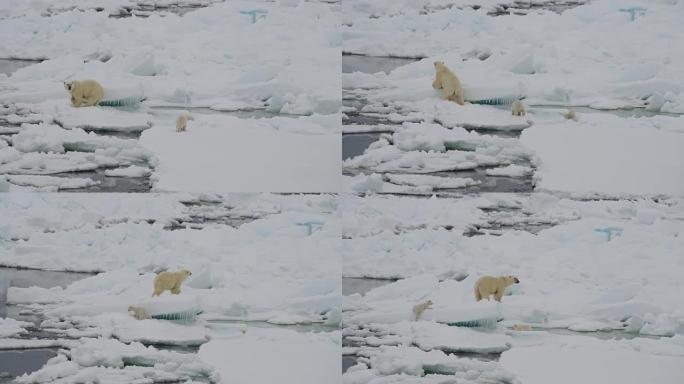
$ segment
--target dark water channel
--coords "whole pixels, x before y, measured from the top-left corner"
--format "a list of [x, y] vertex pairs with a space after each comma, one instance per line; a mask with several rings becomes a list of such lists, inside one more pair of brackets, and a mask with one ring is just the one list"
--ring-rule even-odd
[[[60, 287], [65, 287], [74, 282], [93, 275], [89, 273], [66, 272], [0, 267], [0, 318], [10, 318], [21, 321], [34, 322], [34, 327], [28, 327], [28, 334], [23, 334], [18, 337], [22, 339], [49, 338], [55, 337], [40, 331], [39, 326], [41, 319], [37, 316], [26, 313], [21, 307], [7, 304], [7, 288], [12, 287], [27, 288], [33, 286], [45, 288]], [[0, 348], [0, 383], [8, 383], [18, 376], [38, 370], [51, 358], [57, 355], [57, 348], [15, 349], [4, 350]]]

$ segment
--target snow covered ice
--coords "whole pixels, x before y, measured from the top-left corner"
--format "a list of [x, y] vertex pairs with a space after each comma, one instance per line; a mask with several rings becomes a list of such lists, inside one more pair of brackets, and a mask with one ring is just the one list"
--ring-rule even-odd
[[[346, 174], [449, 172], [480, 169], [489, 176], [526, 179], [533, 175], [538, 189], [588, 195], [684, 194], [678, 175], [681, 171], [681, 128], [682, 65], [683, 55], [670, 48], [684, 37], [678, 22], [683, 3], [675, 1], [644, 2], [596, 1], [558, 13], [551, 11], [518, 12], [511, 4], [511, 15], [491, 16], [500, 3], [447, 1], [391, 2], [349, 1], [343, 6], [343, 52], [356, 55], [415, 58], [391, 70], [363, 63], [364, 56], [353, 56], [360, 64], [351, 67], [342, 77], [345, 102], [343, 131], [348, 134], [378, 130], [394, 132], [370, 145], [363, 154], [344, 160], [343, 167]], [[461, 106], [441, 99], [441, 94], [430, 86], [434, 76], [433, 61], [442, 60], [461, 78], [467, 105]], [[355, 191], [426, 193], [426, 189], [398, 188], [391, 185], [368, 187], [358, 179], [345, 181], [344, 189]], [[670, 115], [632, 118], [590, 112], [604, 110], [632, 110], [646, 115], [658, 112]], [[510, 102], [521, 97], [529, 113], [525, 116], [511, 116]], [[563, 120], [567, 108], [579, 108], [579, 121]], [[643, 7], [646, 12], [632, 20], [624, 8]], [[534, 2], [542, 8], [554, 9], [555, 2]], [[486, 101], [502, 101], [505, 105], [480, 105]], [[420, 140], [405, 141], [406, 133]], [[579, 152], [586, 154], [582, 159], [572, 154]], [[522, 131], [520, 140], [514, 139]]]
[[[100, 141], [124, 135], [145, 154], [145, 159], [121, 159], [109, 152], [90, 156], [91, 151], [78, 147], [64, 152], [58, 148], [33, 145], [21, 149], [12, 134], [0, 143], [0, 178], [14, 190], [53, 190], [89, 186], [86, 182], [65, 181], [66, 173], [105, 170], [102, 177], [149, 178], [152, 191], [331, 192], [339, 191], [340, 137], [340, 54], [339, 5], [322, 2], [214, 1], [140, 1], [116, 0], [103, 2], [63, 0], [55, 2], [4, 2], [0, 9], [0, 38], [7, 43], [0, 48], [0, 57], [43, 60], [0, 77], [3, 128], [19, 135], [38, 126], [44, 134], [61, 141], [75, 131], [95, 132]], [[72, 108], [62, 81], [96, 79], [105, 89], [104, 101], [114, 101], [114, 107]], [[194, 116], [185, 133], [175, 133], [175, 119], [186, 112]], [[50, 173], [52, 178], [9, 177], [18, 174], [43, 175]], [[144, 172], [126, 172], [132, 166], [150, 168]], [[253, 21], [249, 13], [256, 9], [262, 15]]]
[[[455, 362], [470, 362], [472, 357], [455, 357], [464, 352], [486, 357], [500, 354], [500, 364], [490, 370], [503, 369], [520, 382], [548, 382], [567, 375], [567, 382], [611, 381], [616, 376], [635, 383], [651, 380], [676, 384], [683, 378], [677, 367], [684, 357], [681, 340], [684, 322], [681, 296], [683, 200], [677, 197], [656, 202], [652, 200], [580, 201], [537, 192], [527, 197], [513, 194], [488, 194], [458, 199], [423, 199], [386, 196], [348, 197], [343, 203], [343, 277], [399, 279], [365, 293], [344, 296], [343, 315], [346, 354], [353, 356], [359, 365], [350, 368], [344, 376], [346, 382], [368, 382], [372, 379], [401, 373], [426, 377], [417, 382], [429, 382], [429, 374], [454, 375], [445, 361], [436, 368], [413, 355], [410, 348], [449, 353]], [[520, 278], [521, 284], [510, 287], [502, 303], [488, 302], [474, 304], [473, 283], [483, 274], [498, 275], [513, 274]], [[666, 337], [662, 338], [602, 341], [587, 337], [553, 335], [557, 329], [588, 333]], [[448, 323], [486, 318], [489, 310], [499, 322], [495, 329], [452, 327]], [[413, 305], [429, 299], [434, 303], [417, 322], [411, 322]], [[566, 366], [565, 360], [595, 361], [598, 357], [608, 365], [591, 365], [591, 371]], [[524, 227], [543, 222], [552, 227], [534, 234]], [[507, 330], [515, 324], [530, 324], [533, 332], [516, 332]], [[389, 357], [385, 345], [394, 346], [391, 352], [405, 360]], [[472, 227], [479, 228], [483, 235], [472, 236]], [[616, 228], [609, 241], [605, 228]], [[391, 369], [375, 355], [392, 362]], [[415, 370], [408, 370], [404, 364], [415, 364]], [[618, 368], [624, 363], [635, 369], [624, 369]]]
[[[4, 0], [0, 9], [0, 193], [0, 220], [0, 383], [280, 383], [409, 384], [684, 383], [684, 75], [684, 0], [31, 0]], [[97, 79], [105, 91], [98, 106], [73, 108], [66, 81]], [[437, 61], [456, 73], [464, 95], [464, 106], [443, 98], [452, 91], [435, 88]], [[494, 289], [497, 300], [481, 299], [476, 286], [482, 276], [505, 276]], [[152, 295], [161, 273], [181, 271], [182, 283], [169, 282], [161, 296]]]
[[[11, 193], [0, 196], [0, 265], [44, 270], [98, 272], [62, 287], [12, 286], [11, 274], [6, 294], [7, 308], [21, 308], [32, 315], [30, 322], [11, 318], [0, 319], [0, 349], [62, 348], [41, 369], [16, 379], [18, 383], [99, 381], [106, 382], [135, 382], [139, 380], [227, 383], [268, 382], [275, 375], [284, 383], [319, 383], [327, 377], [339, 376], [340, 366], [340, 260], [335, 250], [340, 231], [336, 199], [333, 195], [293, 196], [265, 194], [198, 195], [188, 194], [73, 194]], [[156, 272], [184, 268], [193, 271], [179, 295], [164, 293], [159, 297], [150, 297]], [[131, 306], [144, 309], [151, 318], [138, 320], [129, 311]], [[277, 370], [263, 370], [264, 366], [283, 367]], [[243, 360], [225, 359], [229, 356], [242, 356]]]
[[[486, 1], [353, 1], [343, 3], [343, 118], [343, 133], [348, 143], [363, 143], [361, 136], [375, 138], [343, 160], [342, 236], [343, 282], [343, 383], [475, 383], [682, 382], [682, 337], [684, 323], [680, 277], [684, 270], [681, 217], [684, 201], [681, 110], [683, 55], [674, 47], [684, 36], [681, 1], [596, 1], [568, 4], [558, 1], [520, 2]], [[441, 92], [432, 88], [435, 61], [444, 61], [463, 83], [465, 106], [442, 100]], [[514, 275], [521, 281], [507, 289], [501, 302], [475, 302], [474, 283], [482, 275]], [[511, 101], [522, 99], [527, 115], [511, 116]], [[433, 303], [416, 322], [411, 308], [429, 300]], [[570, 109], [575, 110], [575, 120], [564, 118]], [[629, 8], [643, 8], [630, 15]]]

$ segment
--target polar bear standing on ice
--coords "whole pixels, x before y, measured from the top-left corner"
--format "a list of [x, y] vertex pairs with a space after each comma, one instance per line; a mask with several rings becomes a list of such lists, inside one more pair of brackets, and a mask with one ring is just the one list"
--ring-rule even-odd
[[434, 89], [443, 89], [443, 99], [453, 101], [460, 105], [464, 105], [464, 93], [460, 82], [457, 76], [441, 61], [435, 61], [434, 65], [436, 73], [436, 77], [432, 84]]
[[187, 114], [186, 115], [182, 115], [177, 118], [176, 123], [176, 132], [182, 132], [186, 131], [187, 126], [187, 122], [190, 120], [194, 120], [194, 119], [191, 115]]
[[515, 100], [512, 104], [512, 115], [517, 116], [525, 116], [526, 112], [524, 106], [522, 102], [518, 100]]
[[158, 296], [166, 290], [170, 290], [172, 294], [180, 294], [180, 289], [181, 285], [192, 273], [186, 269], [182, 269], [177, 272], [162, 272], [157, 275], [154, 280], [154, 291], [152, 296]]
[[64, 82], [65, 89], [71, 93], [71, 102], [74, 107], [89, 106], [94, 106], [98, 104], [103, 97], [104, 91], [101, 85], [96, 80], [85, 80], [81, 81]]
[[485, 298], [489, 301], [490, 295], [494, 295], [496, 301], [501, 302], [501, 299], [506, 288], [511, 285], [520, 283], [518, 278], [514, 276], [503, 276], [499, 277], [487, 276], [483, 276], [475, 282], [475, 295], [477, 302]]
[[416, 305], [412, 308], [413, 313], [414, 317], [414, 321], [418, 321], [425, 310], [430, 309], [433, 303], [430, 299], [425, 302], [423, 302]]

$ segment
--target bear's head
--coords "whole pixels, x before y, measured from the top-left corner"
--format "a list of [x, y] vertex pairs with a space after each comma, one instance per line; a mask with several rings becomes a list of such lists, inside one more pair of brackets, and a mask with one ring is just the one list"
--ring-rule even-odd
[[73, 81], [67, 82], [65, 80], [64, 85], [64, 86], [67, 91], [71, 91], [72, 89], [73, 83], [74, 83]]
[[432, 300], [427, 300], [425, 304], [426, 304], [427, 307], [429, 307], [433, 305], [433, 304]]
[[185, 269], [181, 269], [178, 273], [182, 275], [183, 276], [183, 280], [188, 279], [186, 278], [192, 275], [192, 274], [189, 270]]
[[506, 279], [506, 281], [509, 285], [516, 284], [520, 283], [520, 281], [517, 277], [510, 275], [505, 277]]
[[434, 66], [436, 73], [440, 73], [445, 71], [449, 69], [446, 66], [443, 61], [435, 61], [434, 64]]

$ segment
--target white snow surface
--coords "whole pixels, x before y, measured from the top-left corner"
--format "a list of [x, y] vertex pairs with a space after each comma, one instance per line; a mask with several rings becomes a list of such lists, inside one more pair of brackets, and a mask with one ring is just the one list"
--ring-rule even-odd
[[[479, 2], [405, 1], [398, 2], [355, 0], [344, 5], [343, 52], [376, 56], [389, 56], [427, 58], [419, 62], [399, 68], [377, 82], [393, 85], [395, 94], [437, 94], [430, 87], [430, 77], [434, 76], [433, 61], [443, 60], [459, 77], [464, 87], [467, 100], [470, 87], [472, 94], [487, 93], [483, 88], [491, 88], [502, 97], [514, 89], [528, 97], [530, 103], [592, 106], [598, 108], [614, 108], [649, 105], [656, 110], [683, 113], [684, 109], [682, 102], [684, 55], [672, 48], [684, 37], [679, 21], [684, 5], [681, 1], [634, 1], [606, 0], [592, 1], [559, 14], [548, 10], [530, 12], [525, 15], [507, 15], [492, 17], [486, 14], [497, 1], [483, 2], [485, 6], [479, 9], [465, 7]], [[619, 11], [629, 7], [643, 7], [647, 12], [632, 21], [628, 12]], [[410, 71], [412, 76], [401, 79]]]
[[[151, 331], [142, 331], [146, 321], [136, 321], [126, 313], [129, 305], [148, 306], [156, 271], [186, 268], [194, 273], [184, 285], [181, 296], [196, 299], [198, 310], [210, 317], [282, 323], [323, 322], [340, 307], [339, 256], [334, 251], [340, 232], [334, 196], [227, 195], [215, 197], [227, 204], [227, 208], [215, 208], [216, 214], [233, 212], [236, 217], [254, 215], [255, 219], [236, 228], [223, 224], [208, 225], [197, 228], [169, 230], [168, 226], [189, 218], [190, 213], [179, 201], [199, 202], [198, 197], [168, 194], [143, 196], [136, 195], [96, 196], [88, 195], [58, 196], [38, 194], [7, 194], [0, 197], [1, 263], [5, 265], [57, 270], [106, 271], [62, 288], [9, 288], [8, 301], [14, 303], [57, 303], [57, 307], [47, 306], [41, 310], [50, 316], [77, 318], [82, 327], [93, 326], [90, 317], [109, 312], [103, 319], [127, 340], [163, 341], [162, 336], [184, 333], [165, 331], [158, 337]], [[187, 333], [185, 340], [199, 340], [203, 335]], [[114, 326], [109, 319], [116, 314], [123, 316]], [[166, 292], [156, 302], [170, 295]]]
[[152, 176], [155, 189], [161, 191], [203, 192], [209, 191], [252, 192], [266, 191], [275, 192], [338, 192], [340, 187], [339, 175], [341, 152], [340, 133], [330, 133], [321, 127], [328, 127], [335, 132], [340, 120], [339, 115], [304, 117], [296, 119], [281, 117], [266, 119], [242, 119], [230, 116], [208, 115], [194, 118], [185, 132], [177, 133], [173, 125], [147, 130], [141, 137], [141, 144], [155, 153], [158, 163]]
[[105, 175], [109, 176], [118, 177], [142, 177], [149, 176], [151, 172], [149, 168], [142, 167], [133, 165], [123, 168], [111, 169], [105, 170]]
[[[17, 17], [5, 19], [0, 27], [0, 35], [6, 43], [0, 51], [1, 57], [48, 58], [46, 62], [18, 70], [7, 80], [15, 90], [0, 95], [2, 100], [13, 100], [20, 93], [28, 97], [31, 90], [34, 102], [47, 97], [68, 99], [61, 82], [68, 79], [95, 78], [106, 88], [141, 88], [148, 99], [186, 106], [209, 106], [241, 101], [249, 104], [259, 100], [268, 100], [267, 105], [274, 111], [303, 114], [336, 112], [339, 108], [340, 39], [337, 6], [318, 2], [256, 2], [237, 1], [214, 4], [183, 15], [153, 15], [149, 17], [111, 18], [104, 12], [72, 10], [45, 17], [38, 2]], [[250, 16], [240, 12], [260, 9], [266, 11], [266, 16], [253, 24]], [[13, 4], [5, 3], [1, 10], [13, 9]]]
[[[57, 183], [57, 179], [41, 178], [31, 178], [27, 176], [52, 175], [65, 172], [85, 171], [117, 166], [126, 166], [134, 164], [151, 164], [155, 162], [154, 154], [141, 146], [136, 140], [119, 138], [87, 132], [79, 128], [71, 129], [64, 129], [54, 124], [45, 123], [35, 124], [23, 123], [18, 133], [10, 138], [12, 146], [8, 145], [0, 148], [0, 174], [17, 175], [27, 175], [15, 180], [23, 180], [23, 184], [30, 184], [35, 186], [56, 185], [54, 186], [67, 185], [68, 180]], [[49, 184], [44, 180], [53, 180]], [[34, 180], [30, 183], [25, 180]]]
[[18, 321], [10, 318], [0, 318], [0, 338], [16, 337], [23, 333], [27, 333], [25, 327], [34, 325], [31, 323], [22, 321]]
[[575, 193], [595, 193], [607, 195], [684, 195], [684, 178], [677, 176], [684, 174], [684, 153], [681, 149], [684, 145], [684, 116], [675, 117], [661, 116], [649, 118], [620, 118], [612, 115], [586, 114], [580, 122], [566, 121], [561, 123], [536, 125], [524, 131], [520, 141], [535, 154], [538, 169], [535, 175], [538, 189]]
[[539, 340], [522, 341], [521, 345], [503, 353], [500, 362], [502, 366], [516, 375], [521, 382], [530, 384], [553, 383], [566, 384], [584, 382], [603, 382], [638, 383], [653, 382], [673, 384], [684, 381], [684, 372], [680, 369], [684, 353], [681, 334], [676, 340], [658, 342], [647, 340], [618, 341], [614, 340], [599, 340], [589, 337], [568, 336], [544, 337]]
[[51, 189], [54, 191], [68, 189], [75, 189], [87, 187], [99, 184], [100, 183], [88, 178], [77, 178], [57, 177], [41, 175], [8, 175], [4, 177], [8, 182], [16, 185], [32, 187], [47, 191]]
[[[545, 193], [521, 195], [499, 193], [448, 199], [388, 196], [346, 197], [342, 200], [343, 236], [341, 247], [344, 277], [400, 278], [364, 293], [347, 295], [343, 301], [344, 338], [358, 347], [349, 347], [345, 353], [357, 357], [357, 364], [343, 374], [343, 383], [399, 383], [504, 382], [508, 383], [643, 382], [679, 383], [683, 378], [680, 367], [683, 355], [684, 309], [680, 300], [682, 264], [683, 203], [681, 198], [618, 200], [576, 200]], [[505, 290], [502, 302], [475, 302], [473, 286], [480, 275], [516, 275], [521, 281]], [[499, 362], [486, 362], [450, 355], [455, 352], [503, 353]], [[466, 321], [474, 323], [491, 319], [493, 328], [463, 328], [443, 324]], [[534, 233], [514, 229], [516, 225], [542, 224], [556, 225]], [[429, 299], [434, 303], [414, 322], [412, 307]], [[503, 228], [478, 236], [466, 235], [473, 226], [485, 228], [489, 225]], [[514, 324], [531, 325], [532, 331], [509, 331]], [[571, 332], [587, 332], [594, 337], [579, 336]], [[569, 335], [556, 335], [560, 327]]]
[[[320, 333], [300, 333], [290, 330], [249, 328], [245, 333], [231, 338], [216, 338], [201, 346], [198, 357], [206, 363], [215, 367], [223, 379], [221, 383], [249, 384], [286, 383], [308, 384], [331, 383], [340, 383], [341, 358], [340, 332]], [[263, 365], [266, 361], [268, 366]]]
[[[451, 129], [432, 123], [411, 123], [407, 122], [395, 130], [390, 139], [382, 137], [367, 148], [363, 154], [344, 160], [343, 167], [347, 170], [370, 170], [377, 172], [425, 174], [434, 172], [468, 170], [485, 167], [509, 165], [514, 161], [527, 161], [531, 155], [530, 151], [523, 147], [518, 140], [477, 134], [458, 127]], [[435, 183], [431, 177], [429, 182], [420, 183], [439, 188], [441, 183]], [[393, 176], [397, 178], [406, 178], [406, 176]]]
[[[79, 146], [75, 152], [53, 152], [57, 147], [0, 148], [0, 173], [40, 175], [136, 165], [151, 167], [153, 188], [159, 191], [187, 192], [338, 192], [340, 159], [340, 53], [339, 4], [297, 1], [244, 1], [182, 0], [137, 1], [109, 0], [103, 3], [62, 0], [54, 3], [39, 1], [23, 4], [13, 1], [0, 4], [0, 39], [7, 42], [0, 49], [0, 57], [46, 59], [0, 78], [0, 100], [7, 121], [26, 125], [10, 131], [21, 133], [32, 125], [55, 123], [65, 129], [96, 131], [104, 135], [119, 132], [131, 134], [142, 132], [139, 149], [147, 152], [145, 162], [134, 162], [100, 148], [93, 155]], [[105, 100], [135, 99], [135, 103], [120, 108], [106, 107], [72, 108], [62, 81], [95, 79], [105, 88]], [[190, 112], [195, 118], [181, 135], [175, 132], [175, 119], [182, 113]], [[124, 6], [132, 6], [141, 16], [114, 18]], [[164, 10], [179, 7], [198, 7], [181, 15]], [[248, 13], [254, 10], [264, 13], [253, 23]], [[51, 136], [67, 136], [55, 128]], [[143, 10], [159, 6], [162, 11]]]
[[[682, 218], [684, 213], [681, 199], [618, 201], [576, 201], [539, 193], [526, 197], [502, 194], [457, 199], [418, 199], [406, 197], [348, 197], [343, 202], [343, 239], [341, 248], [344, 277], [405, 278], [369, 292], [364, 296], [347, 296], [344, 303], [346, 323], [394, 322], [410, 319], [412, 306], [429, 298], [434, 304], [434, 312], [476, 304], [472, 286], [481, 275], [516, 275], [522, 282], [510, 287], [503, 299], [502, 314], [505, 321], [528, 323], [543, 327], [559, 327], [585, 331], [617, 328], [640, 334], [672, 335], [684, 333], [684, 312], [679, 295], [683, 290], [679, 277], [682, 272]], [[502, 225], [545, 223], [557, 225], [536, 234], [513, 230], [499, 231], [496, 236], [463, 236], [473, 225], [486, 226], [493, 222]], [[492, 209], [503, 209], [503, 213], [493, 214]], [[429, 309], [425, 314], [427, 320], [432, 317]]]
[[113, 383], [125, 383], [153, 381], [186, 381], [200, 378], [216, 381], [220, 379], [220, 375], [210, 366], [201, 362], [195, 355], [191, 354], [157, 350], [153, 347], [147, 347], [137, 342], [126, 344], [114, 339], [84, 339], [77, 341], [72, 341], [68, 353], [61, 352], [56, 356], [48, 360], [47, 364], [37, 371], [16, 378], [17, 383], [58, 383], [91, 382], [95, 381]]

